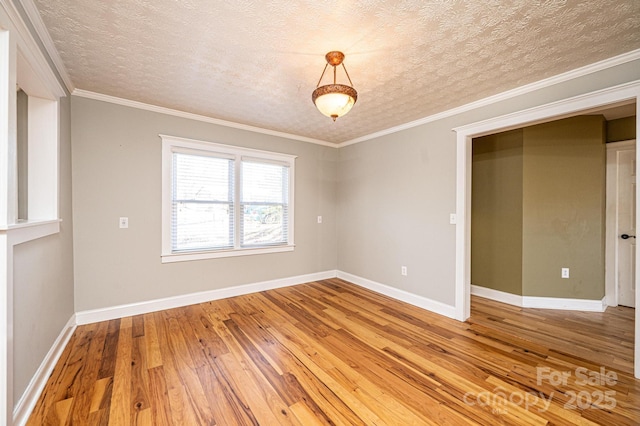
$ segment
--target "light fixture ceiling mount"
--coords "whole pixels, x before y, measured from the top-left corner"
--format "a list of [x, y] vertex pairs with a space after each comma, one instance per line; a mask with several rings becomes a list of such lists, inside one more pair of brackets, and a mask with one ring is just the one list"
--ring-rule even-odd
[[[333, 119], [333, 121], [349, 112], [357, 100], [357, 92], [354, 88], [349, 75], [343, 62], [345, 55], [339, 51], [331, 51], [326, 54], [325, 58], [327, 62], [316, 87], [312, 94], [312, 100], [321, 113]], [[319, 86], [329, 65], [333, 67], [333, 84]], [[337, 68], [341, 64], [350, 85], [338, 84], [336, 80]]]

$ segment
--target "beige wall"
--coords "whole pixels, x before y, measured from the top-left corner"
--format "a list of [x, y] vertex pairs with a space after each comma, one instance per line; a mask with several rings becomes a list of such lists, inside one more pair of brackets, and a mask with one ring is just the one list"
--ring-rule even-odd
[[[584, 299], [602, 299], [604, 293], [605, 180], [605, 122], [602, 116], [581, 116], [524, 128], [523, 203], [523, 295]], [[561, 267], [570, 267], [570, 279], [561, 279]]]
[[[75, 308], [79, 311], [108, 307], [330, 270], [335, 270], [337, 261], [336, 244], [335, 197], [337, 149], [210, 124], [73, 96], [72, 101], [73, 188], [74, 204]], [[295, 175], [295, 251], [291, 252], [162, 264], [160, 259], [161, 245], [161, 141], [158, 134], [164, 134], [297, 155]], [[129, 229], [118, 229], [118, 219], [121, 215], [129, 218]], [[317, 215], [323, 215], [323, 224], [317, 224]]]
[[474, 139], [473, 143], [472, 178], [471, 253], [471, 284], [513, 294], [522, 295], [523, 176], [523, 129], [496, 134]]
[[54, 342], [74, 313], [73, 261], [72, 252], [73, 227], [71, 205], [71, 152], [70, 129], [70, 103], [68, 98], [63, 98], [60, 103], [60, 216], [62, 220], [60, 233], [15, 246], [14, 253], [14, 404], [21, 397], [29, 382]]
[[[338, 266], [340, 270], [450, 305], [454, 305], [455, 271], [455, 226], [449, 224], [449, 214], [456, 211], [456, 134], [451, 130], [457, 127], [640, 79], [640, 61], [636, 61], [608, 69], [446, 118], [429, 122], [413, 128], [342, 148], [339, 152], [340, 160], [338, 194]], [[408, 276], [403, 278], [400, 274], [400, 265], [408, 266]], [[451, 107], [457, 106], [453, 98]]]

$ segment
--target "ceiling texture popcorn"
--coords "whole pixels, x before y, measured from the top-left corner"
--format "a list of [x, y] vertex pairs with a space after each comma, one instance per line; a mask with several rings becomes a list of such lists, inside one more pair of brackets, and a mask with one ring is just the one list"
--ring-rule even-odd
[[[34, 0], [75, 88], [327, 142], [340, 143], [378, 132], [640, 48], [640, 0], [537, 0], [491, 1], [483, 0], [323, 1], [311, 0], [289, 1], [125, 0]], [[336, 49], [345, 53], [345, 64], [358, 91], [358, 101], [349, 113], [335, 122], [318, 113], [310, 97], [325, 62], [325, 53]]]

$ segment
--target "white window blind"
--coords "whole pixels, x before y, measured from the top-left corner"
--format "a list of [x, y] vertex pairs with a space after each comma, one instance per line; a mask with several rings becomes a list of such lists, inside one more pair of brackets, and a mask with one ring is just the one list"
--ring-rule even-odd
[[288, 239], [289, 166], [249, 161], [242, 161], [241, 222], [241, 245], [246, 246], [286, 244]]
[[213, 249], [225, 249], [234, 248], [234, 161], [230, 159], [179, 153], [173, 153], [173, 176], [172, 189], [173, 196], [171, 229], [172, 251], [204, 250]]
[[293, 250], [293, 156], [162, 136], [163, 143], [163, 262]]

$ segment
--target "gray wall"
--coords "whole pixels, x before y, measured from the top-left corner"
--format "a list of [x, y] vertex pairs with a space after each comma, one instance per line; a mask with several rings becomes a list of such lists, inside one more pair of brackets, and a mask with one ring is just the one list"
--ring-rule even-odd
[[[245, 284], [337, 269], [335, 201], [337, 149], [210, 124], [73, 96], [72, 101], [72, 121], [74, 220], [75, 298], [76, 312]], [[295, 251], [291, 252], [162, 264], [160, 256], [161, 248], [161, 141], [158, 134], [164, 134], [297, 155], [295, 175]], [[129, 229], [118, 229], [118, 219], [121, 215], [129, 218]], [[317, 224], [317, 215], [323, 215], [323, 224]]]
[[523, 161], [523, 129], [510, 131], [473, 139], [472, 178], [471, 249], [471, 284], [518, 295], [522, 295], [523, 207]]
[[[338, 218], [338, 266], [340, 270], [353, 274], [450, 305], [454, 305], [455, 269], [455, 225], [449, 225], [449, 214], [456, 211], [456, 136], [453, 128], [597, 90], [640, 79], [640, 61], [635, 61], [486, 106], [413, 128], [342, 148], [339, 153]], [[408, 277], [400, 276], [400, 265], [408, 266]]]
[[[198, 122], [76, 97], [72, 99], [76, 285], [76, 309], [80, 311], [327, 270], [334, 268], [447, 304], [453, 305], [455, 270], [455, 226], [449, 224], [449, 214], [456, 210], [456, 152], [455, 127], [623, 83], [640, 79], [640, 61], [636, 61], [413, 128], [335, 150], [330, 148]], [[289, 253], [166, 264], [160, 264], [160, 142], [159, 133], [276, 151], [298, 155], [296, 187], [296, 251]], [[117, 226], [118, 216], [129, 216], [131, 228], [121, 231]], [[399, 268], [408, 266], [408, 277], [401, 277]], [[322, 226], [315, 223], [320, 213], [326, 218]]]
[[60, 233], [15, 246], [14, 255], [14, 404], [21, 397], [26, 387], [52, 345], [74, 313], [73, 253], [72, 249], [73, 231], [71, 204], [71, 156], [70, 125], [70, 98], [62, 98], [60, 104], [60, 216], [62, 220]]
[[[449, 225], [448, 214], [455, 211], [456, 143], [452, 128], [626, 82], [640, 79], [640, 60], [507, 100], [338, 150], [75, 97], [61, 102], [60, 207], [63, 221], [61, 233], [16, 247], [14, 260], [15, 282], [14, 398], [18, 398], [73, 311], [75, 271], [75, 311], [80, 311], [327, 270], [335, 268], [448, 304], [454, 304], [455, 226]], [[296, 248], [295, 252], [168, 264], [160, 264], [160, 133], [295, 154], [299, 156], [296, 167]], [[117, 226], [118, 216], [129, 216], [131, 228], [121, 231]], [[73, 225], [71, 214], [71, 170], [73, 174]], [[400, 265], [408, 266], [408, 277], [400, 277]], [[324, 216], [323, 225], [316, 225], [316, 215]]]
[[27, 186], [28, 178], [28, 96], [21, 88], [16, 95], [16, 113], [17, 117], [16, 140], [17, 174], [18, 215], [17, 220], [28, 220], [28, 190]]

